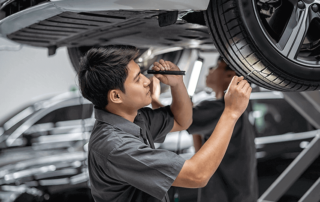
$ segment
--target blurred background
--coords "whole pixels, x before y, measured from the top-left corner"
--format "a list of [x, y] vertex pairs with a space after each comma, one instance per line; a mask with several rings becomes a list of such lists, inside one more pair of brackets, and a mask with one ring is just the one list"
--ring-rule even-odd
[[[0, 114], [0, 201], [10, 202], [15, 201], [31, 202], [46, 201], [58, 202], [71, 201], [93, 201], [90, 192], [86, 159], [88, 139], [94, 123], [92, 104], [88, 101], [82, 98], [77, 89], [76, 62], [87, 48], [80, 51], [78, 56], [64, 48], [59, 48], [54, 56], [49, 57], [46, 49], [18, 45], [0, 38], [0, 93], [1, 97]], [[263, 194], [268, 188], [319, 133], [319, 120], [315, 120], [319, 113], [306, 113], [313, 109], [309, 106], [317, 108], [319, 104], [315, 101], [319, 95], [319, 91], [311, 93], [284, 93], [265, 89], [252, 84], [254, 90], [250, 99], [249, 119], [256, 131], [256, 156], [258, 160], [259, 195]], [[215, 95], [205, 85], [205, 78], [210, 66], [215, 66], [219, 55], [215, 49], [203, 51], [196, 49], [168, 48], [141, 49], [141, 55], [135, 60], [141, 67], [143, 73], [152, 66], [153, 62], [162, 58], [176, 63], [181, 69], [186, 71], [184, 81], [195, 105], [204, 100], [215, 100]], [[285, 202], [298, 201], [317, 179], [320, 173], [320, 159], [316, 156], [312, 156], [313, 160], [279, 200]], [[191, 157], [194, 153], [192, 138], [186, 131], [169, 133], [164, 143], [155, 146], [177, 153], [187, 159]], [[197, 189], [170, 188], [169, 194], [172, 201], [179, 202], [195, 201], [197, 197]], [[168, 86], [161, 85], [161, 92], [160, 100], [162, 104], [167, 105], [171, 103], [171, 96]]]
[[1, 120], [19, 107], [20, 107], [43, 97], [47, 97], [68, 91], [75, 87], [76, 74], [68, 57], [66, 48], [61, 48], [57, 50], [57, 54], [51, 57], [47, 56], [47, 49], [28, 46], [21, 46], [21, 45], [0, 37], [0, 59], [1, 63], [0, 74], [0, 93], [2, 95], [0, 110], [0, 120]]

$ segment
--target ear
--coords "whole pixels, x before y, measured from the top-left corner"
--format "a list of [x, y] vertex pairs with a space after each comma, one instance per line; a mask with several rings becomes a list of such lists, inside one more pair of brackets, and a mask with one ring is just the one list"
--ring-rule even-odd
[[224, 78], [225, 84], [229, 85], [229, 84], [234, 76], [237, 74], [233, 71], [228, 70], [227, 72], [226, 70], [226, 77], [224, 77], [225, 79]]
[[228, 70], [227, 73], [227, 77], [232, 79], [235, 75], [236, 77], [236, 75], [235, 71], [232, 71]]
[[122, 99], [121, 94], [119, 91], [120, 90], [111, 90], [109, 93], [109, 101], [115, 103], [122, 103]]

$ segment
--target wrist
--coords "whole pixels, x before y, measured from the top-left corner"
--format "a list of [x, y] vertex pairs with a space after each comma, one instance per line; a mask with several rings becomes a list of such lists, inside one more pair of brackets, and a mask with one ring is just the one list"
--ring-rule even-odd
[[180, 87], [182, 85], [184, 85], [183, 80], [182, 80], [175, 82], [175, 83], [170, 85], [171, 88]]
[[158, 103], [159, 99], [159, 96], [153, 96], [152, 94], [151, 99], [152, 97], [152, 101], [157, 101]]
[[239, 118], [240, 117], [238, 113], [233, 110], [232, 110], [225, 108], [223, 112], [224, 115], [228, 117], [229, 120], [232, 120], [237, 121]]
[[161, 102], [157, 99], [152, 99], [151, 104], [157, 104]]

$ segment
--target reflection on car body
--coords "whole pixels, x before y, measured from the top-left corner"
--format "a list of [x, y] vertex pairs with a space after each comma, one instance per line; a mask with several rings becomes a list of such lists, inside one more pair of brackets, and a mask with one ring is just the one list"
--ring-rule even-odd
[[[61, 153], [68, 149], [78, 147], [84, 139], [89, 139], [89, 132], [92, 128], [94, 122], [92, 104], [80, 97], [79, 93], [70, 92], [47, 99], [33, 104], [25, 109], [32, 108], [33, 112], [26, 115], [25, 110], [21, 111], [7, 119], [2, 125], [4, 129], [0, 141], [0, 166], [6, 165], [10, 163], [18, 162], [22, 160], [29, 159]], [[85, 128], [82, 127], [84, 124]]]
[[[242, 0], [240, 4], [235, 0], [231, 0], [227, 3], [222, 0], [173, 0], [169, 1], [145, 0], [112, 0], [108, 1], [100, 0], [53, 0], [49, 1], [41, 0], [0, 0], [0, 32], [1, 36], [20, 44], [25, 44], [37, 47], [47, 47], [49, 55], [54, 55], [58, 47], [68, 47], [68, 51], [72, 64], [78, 69], [79, 57], [92, 46], [104, 46], [114, 44], [121, 44], [132, 45], [145, 49], [152, 47], [164, 47], [190, 49], [200, 49], [206, 51], [213, 51], [218, 50], [225, 60], [240, 76], [256, 71], [248, 77], [249, 81], [265, 88], [273, 90], [295, 91], [320, 90], [319, 35], [320, 26], [316, 22], [320, 20], [318, 4], [311, 1], [301, 1], [279, 0], [270, 1], [260, 0]], [[261, 76], [258, 72], [266, 76]]]
[[[11, 149], [7, 147], [3, 149], [0, 155], [1, 162], [0, 173], [0, 197], [4, 197], [10, 195], [14, 195], [13, 200], [23, 194], [41, 201], [48, 199], [52, 201], [58, 201], [58, 197], [67, 193], [75, 197], [81, 195], [78, 190], [88, 194], [84, 196], [87, 201], [92, 200], [90, 193], [90, 185], [88, 177], [86, 161], [87, 155], [87, 143], [94, 120], [92, 113], [92, 109], [87, 108], [88, 112], [87, 117], [85, 122], [81, 122], [80, 117], [74, 117], [78, 119], [59, 122], [53, 120], [57, 117], [52, 115], [65, 107], [65, 105], [59, 105], [67, 100], [73, 100], [74, 104], [68, 104], [68, 106], [81, 106], [78, 94], [74, 97], [65, 99], [54, 104], [56, 105], [47, 105], [48, 108], [55, 106], [53, 110], [48, 110], [31, 125], [25, 131], [31, 138], [31, 146], [21, 145]], [[258, 169], [266, 162], [271, 162], [278, 159], [294, 159], [298, 154], [319, 131], [314, 131], [298, 133], [308, 129], [308, 123], [292, 108], [288, 107], [280, 92], [253, 92], [251, 98], [251, 102], [253, 106], [253, 110], [250, 114], [254, 119], [253, 124], [267, 115], [265, 108], [258, 107], [254, 107], [255, 102], [259, 105], [263, 103], [268, 107], [277, 105], [271, 113], [275, 113], [285, 119], [287, 115], [292, 116], [291, 122], [298, 119], [300, 127], [295, 129], [289, 125], [276, 125], [274, 126], [285, 134], [269, 135], [265, 130], [260, 130], [259, 135], [255, 140], [257, 151], [256, 155], [259, 162]], [[190, 158], [194, 153], [192, 138], [185, 130], [181, 132], [169, 133], [164, 143], [155, 145], [158, 148], [167, 149], [180, 154], [185, 158]], [[193, 97], [198, 103], [204, 99], [214, 99], [214, 95], [201, 92]], [[257, 130], [264, 125], [270, 124], [268, 119], [263, 119], [259, 125], [255, 125]], [[184, 194], [188, 190], [179, 188], [181, 201], [184, 201]], [[189, 192], [188, 199], [196, 198], [196, 192]], [[170, 104], [170, 98], [162, 97], [162, 102], [166, 104]], [[263, 179], [267, 178], [263, 172], [259, 172], [259, 177]], [[281, 160], [278, 164], [279, 167], [284, 161], [286, 166], [289, 162]], [[83, 132], [81, 123], [84, 123], [87, 129]], [[52, 124], [43, 126], [40, 124], [46, 124]], [[267, 186], [262, 183], [261, 187]], [[53, 126], [57, 128], [50, 128]]]

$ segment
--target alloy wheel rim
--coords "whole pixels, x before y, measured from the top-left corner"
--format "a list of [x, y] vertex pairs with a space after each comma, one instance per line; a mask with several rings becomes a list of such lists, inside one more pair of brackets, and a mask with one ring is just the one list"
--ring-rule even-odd
[[310, 67], [320, 68], [320, 0], [252, 0], [255, 15], [258, 20], [259, 25], [265, 36], [275, 49], [283, 56], [296, 63]]

